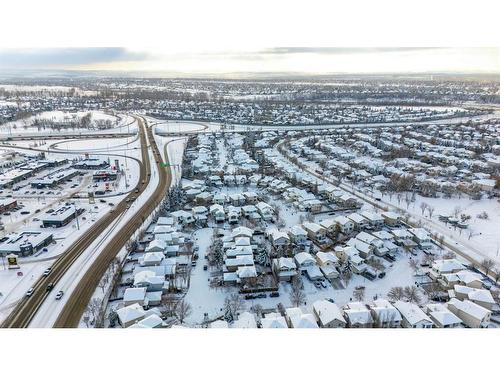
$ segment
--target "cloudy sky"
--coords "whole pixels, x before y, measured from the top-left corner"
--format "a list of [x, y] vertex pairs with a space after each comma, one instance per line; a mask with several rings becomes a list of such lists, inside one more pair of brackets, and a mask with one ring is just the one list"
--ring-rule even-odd
[[421, 72], [500, 73], [500, 48], [439, 48], [407, 47], [403, 48], [389, 47], [380, 48], [312, 47], [281, 47], [250, 50], [223, 50], [182, 52], [170, 52], [155, 48], [150, 49], [113, 47], [101, 47], [97, 48], [48, 48], [0, 49], [0, 70], [23, 69], [79, 70], [140, 71], [192, 74], [251, 73], [298, 73], [313, 74], [356, 73], [408, 73]]
[[410, 5], [399, 0], [355, 0], [345, 1], [307, 0], [255, 0], [251, 1], [211, 0], [158, 1], [154, 0], [76, 0], [71, 8], [65, 0], [17, 0], [2, 3], [2, 14], [9, 15], [1, 20], [4, 37], [0, 38], [0, 71], [26, 69], [142, 71], [190, 74], [207, 74], [263, 72], [320, 74], [337, 73], [391, 73], [426, 72], [500, 73], [500, 36], [497, 16], [500, 12], [498, 0], [475, 0], [473, 6], [469, 1], [453, 0], [421, 0]]

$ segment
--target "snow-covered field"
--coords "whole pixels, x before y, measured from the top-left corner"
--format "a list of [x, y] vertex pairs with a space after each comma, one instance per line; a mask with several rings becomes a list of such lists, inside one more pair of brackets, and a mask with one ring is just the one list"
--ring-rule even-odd
[[[0, 135], [9, 136], [20, 136], [39, 135], [40, 130], [45, 134], [54, 133], [59, 134], [67, 132], [72, 133], [98, 132], [105, 133], [124, 133], [136, 130], [136, 124], [133, 124], [133, 118], [128, 115], [122, 115], [118, 116], [114, 114], [101, 111], [91, 110], [87, 111], [70, 112], [64, 111], [56, 111], [42, 112], [28, 118], [13, 121], [0, 125]], [[79, 121], [90, 112], [91, 116], [90, 128], [74, 128], [68, 124]], [[96, 125], [110, 120], [111, 125], [111, 129], [105, 129], [97, 130]], [[58, 125], [57, 129], [51, 127], [36, 124], [37, 119], [46, 122]]]
[[[408, 209], [412, 214], [423, 219], [432, 221], [433, 226], [452, 238], [456, 238], [462, 241], [467, 242], [481, 253], [500, 262], [500, 203], [494, 199], [488, 199], [474, 200], [466, 198], [428, 198], [417, 195], [415, 202], [411, 203]], [[460, 214], [470, 215], [469, 229], [460, 229], [444, 223], [438, 220], [439, 215], [453, 216], [453, 211], [459, 207], [460, 209]], [[424, 202], [435, 208], [432, 218], [429, 219], [428, 212], [422, 213], [420, 205]], [[386, 195], [383, 200], [395, 205], [399, 205], [402, 209], [406, 209], [406, 204], [402, 202], [398, 204], [397, 200], [393, 197], [391, 201]], [[486, 219], [477, 218], [477, 215], [487, 212], [488, 218]]]

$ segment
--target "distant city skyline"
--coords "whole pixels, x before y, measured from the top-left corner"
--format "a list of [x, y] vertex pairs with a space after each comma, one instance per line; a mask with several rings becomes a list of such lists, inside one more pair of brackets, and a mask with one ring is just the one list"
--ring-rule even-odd
[[190, 50], [186, 47], [181, 49], [106, 47], [93, 48], [12, 48], [0, 49], [0, 71], [21, 70], [67, 70], [87, 72], [100, 71], [132, 73], [137, 72], [161, 73], [169, 75], [190, 76], [217, 74], [273, 73], [317, 75], [328, 74], [455, 73], [485, 73], [496, 74], [500, 73], [500, 48], [416, 47], [270, 47], [239, 49], [218, 49]]

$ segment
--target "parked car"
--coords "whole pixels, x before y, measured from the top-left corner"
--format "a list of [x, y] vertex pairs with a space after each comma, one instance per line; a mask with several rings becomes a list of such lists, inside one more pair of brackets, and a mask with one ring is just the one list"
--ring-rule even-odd
[[272, 292], [268, 295], [273, 298], [281, 296], [279, 295], [281, 294], [277, 291], [273, 292]]
[[372, 274], [373, 273], [367, 272], [366, 271], [362, 273], [362, 277], [363, 276], [367, 279], [371, 281], [375, 280], [376, 278], [377, 277]]

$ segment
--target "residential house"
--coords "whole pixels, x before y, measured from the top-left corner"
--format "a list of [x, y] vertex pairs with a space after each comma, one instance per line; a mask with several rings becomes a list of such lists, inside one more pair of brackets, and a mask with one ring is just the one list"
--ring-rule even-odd
[[367, 219], [370, 226], [376, 228], [380, 228], [384, 223], [384, 218], [379, 214], [375, 212], [371, 211], [361, 211], [360, 214], [361, 216], [366, 218]]
[[432, 247], [432, 241], [429, 232], [422, 228], [412, 228], [408, 230], [408, 231], [413, 234], [413, 241], [415, 241], [421, 249], [428, 249]]
[[244, 311], [246, 312], [241, 313], [238, 317], [233, 323], [232, 327], [235, 328], [257, 328], [257, 323], [254, 314]]
[[385, 328], [395, 328], [400, 326], [402, 319], [401, 315], [397, 309], [385, 299], [378, 299], [369, 304], [368, 306], [371, 311], [375, 326]]
[[315, 318], [312, 314], [304, 314], [301, 309], [297, 307], [298, 308], [286, 308], [286, 319], [288, 324], [290, 328], [319, 328]]
[[453, 328], [460, 327], [463, 321], [454, 314], [443, 304], [435, 304], [430, 304], [426, 305], [426, 311], [429, 316], [438, 328]]
[[125, 289], [123, 297], [123, 301], [125, 306], [129, 306], [134, 304], [138, 304], [141, 306], [145, 305], [144, 304], [144, 300], [146, 296], [146, 291], [148, 290], [144, 287], [141, 287], [137, 288], [129, 288]]
[[399, 224], [401, 219], [401, 216], [395, 212], [391, 211], [386, 211], [388, 212], [382, 212], [381, 215], [384, 219], [385, 224], [389, 225], [390, 226], [394, 226]]
[[426, 315], [422, 309], [418, 305], [411, 303], [403, 301], [396, 301], [393, 306], [400, 312], [402, 319], [401, 325], [405, 328], [432, 328], [434, 324], [430, 317]]
[[307, 235], [307, 231], [303, 229], [300, 225], [295, 225], [290, 228], [288, 232], [292, 243], [299, 247], [304, 247], [308, 245]]
[[288, 328], [288, 326], [285, 318], [278, 313], [269, 313], [265, 315], [263, 319], [261, 319], [261, 327], [264, 328]]
[[447, 304], [447, 308], [454, 314], [463, 321], [466, 326], [470, 328], [484, 328], [488, 326], [490, 322], [491, 315], [491, 311], [471, 301], [467, 300], [461, 301], [453, 297]]
[[292, 277], [297, 275], [297, 267], [293, 259], [294, 258], [279, 257], [281, 258], [273, 259], [272, 267], [274, 274], [278, 281], [290, 281]]
[[462, 301], [467, 299], [491, 311], [496, 303], [495, 302], [489, 290], [472, 288], [467, 286], [461, 285], [455, 285], [453, 291], [454, 297]]
[[303, 227], [306, 231], [309, 239], [316, 242], [320, 244], [324, 244], [327, 242], [326, 233], [326, 229], [318, 224], [311, 222], [304, 222], [302, 225]]
[[275, 249], [284, 250], [288, 248], [290, 244], [290, 239], [287, 233], [287, 232], [277, 230], [276, 228], [273, 228], [266, 230], [266, 235], [269, 239], [272, 245]]
[[268, 221], [272, 221], [274, 212], [271, 206], [268, 204], [264, 202], [260, 202], [255, 205], [259, 214], [262, 216], [263, 220]]
[[347, 216], [348, 219], [353, 222], [354, 228], [356, 230], [363, 230], [368, 228], [369, 224], [369, 223], [368, 219], [355, 212]]
[[346, 328], [347, 323], [343, 316], [342, 312], [338, 306], [334, 303], [330, 302], [326, 300], [320, 300], [313, 303], [313, 313], [315, 316], [318, 323], [321, 328]]
[[124, 328], [130, 327], [131, 326], [145, 317], [146, 313], [142, 307], [136, 303], [119, 309], [116, 311], [120, 325]]
[[456, 259], [441, 259], [433, 261], [431, 268], [429, 275], [434, 281], [440, 278], [445, 274], [456, 273], [466, 269], [466, 267]]
[[346, 319], [347, 325], [350, 328], [371, 328], [374, 321], [370, 311], [364, 303], [360, 302], [351, 302], [343, 307], [344, 314]]

